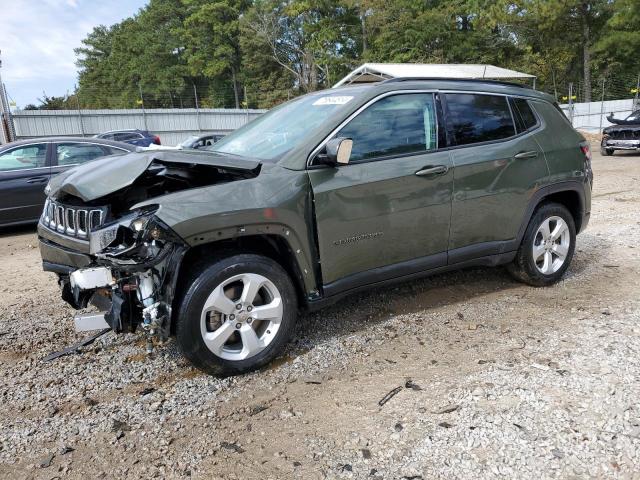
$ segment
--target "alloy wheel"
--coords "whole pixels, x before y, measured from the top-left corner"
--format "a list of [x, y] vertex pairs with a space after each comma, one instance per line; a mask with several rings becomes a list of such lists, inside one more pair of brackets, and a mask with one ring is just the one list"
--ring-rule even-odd
[[237, 361], [252, 357], [260, 353], [275, 339], [283, 318], [283, 303], [281, 295], [274, 283], [264, 276], [253, 273], [243, 273], [229, 278], [216, 287], [207, 298], [203, 307], [201, 317], [201, 331], [204, 342], [211, 352], [223, 359]]
[[539, 272], [545, 275], [550, 275], [556, 272], [564, 265], [570, 248], [571, 237], [568, 224], [560, 216], [551, 216], [544, 220], [539, 227], [534, 238], [532, 249], [534, 263]]

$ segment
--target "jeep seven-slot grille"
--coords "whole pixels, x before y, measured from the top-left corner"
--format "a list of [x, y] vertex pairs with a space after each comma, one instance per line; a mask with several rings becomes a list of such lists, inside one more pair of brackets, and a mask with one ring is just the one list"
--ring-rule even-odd
[[44, 210], [41, 218], [41, 222], [50, 229], [62, 234], [83, 239], [88, 238], [88, 232], [102, 225], [104, 221], [104, 211], [101, 209], [91, 209], [79, 207], [71, 207], [60, 204], [48, 198], [45, 203]]

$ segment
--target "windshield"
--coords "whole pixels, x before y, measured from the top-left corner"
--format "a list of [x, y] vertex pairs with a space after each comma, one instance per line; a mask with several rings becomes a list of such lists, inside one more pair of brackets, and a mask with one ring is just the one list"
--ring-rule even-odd
[[353, 95], [347, 95], [343, 92], [330, 92], [305, 96], [277, 107], [216, 143], [210, 150], [235, 155], [246, 156], [263, 160], [277, 160], [287, 152], [299, 146], [308, 134], [336, 111], [354, 99], [355, 89]]

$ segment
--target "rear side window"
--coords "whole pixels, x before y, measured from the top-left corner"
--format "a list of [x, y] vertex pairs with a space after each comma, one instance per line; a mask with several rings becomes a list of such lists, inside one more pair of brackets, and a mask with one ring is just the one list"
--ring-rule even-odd
[[437, 130], [434, 98], [432, 94], [399, 94], [383, 98], [367, 108], [344, 127], [336, 136], [351, 138], [353, 142], [350, 160], [354, 161], [372, 159], [382, 157], [425, 152], [436, 148]]
[[59, 143], [56, 148], [56, 153], [59, 166], [66, 166], [80, 164], [110, 154], [109, 150], [105, 151], [101, 146], [87, 143], [68, 143]]
[[530, 106], [527, 100], [520, 98], [512, 98], [512, 104], [515, 109], [514, 113], [518, 124], [518, 131], [521, 132], [527, 131], [533, 128], [538, 124], [537, 119]]
[[509, 108], [506, 97], [502, 96], [471, 94], [446, 94], [446, 100], [448, 112], [447, 117], [447, 125], [449, 130], [454, 137], [456, 145], [464, 145], [504, 139], [515, 135], [515, 128]]
[[144, 137], [140, 134], [135, 132], [122, 132], [124, 133], [119, 133], [115, 134], [115, 140], [118, 141], [126, 141], [138, 139], [142, 138]]
[[105, 146], [106, 145], [100, 145], [100, 146], [104, 152], [105, 157], [106, 156], [111, 155], [121, 155], [127, 153], [128, 153], [128, 151], [120, 148]]

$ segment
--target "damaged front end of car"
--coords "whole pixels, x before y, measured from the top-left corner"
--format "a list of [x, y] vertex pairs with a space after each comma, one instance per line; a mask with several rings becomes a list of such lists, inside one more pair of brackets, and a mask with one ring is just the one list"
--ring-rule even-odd
[[76, 331], [110, 328], [116, 333], [143, 330], [147, 339], [147, 350], [151, 351], [154, 341], [165, 342], [171, 333], [172, 303], [176, 295], [176, 287], [182, 259], [190, 246], [157, 215], [162, 205], [154, 201], [175, 192], [255, 177], [260, 167], [249, 162], [239, 167], [223, 161], [207, 162], [201, 157], [155, 151], [151, 154], [132, 153], [110, 161], [95, 164], [93, 169], [79, 168], [63, 177], [53, 179], [47, 189], [47, 199], [38, 229], [44, 271], [56, 272], [64, 300], [76, 309], [84, 309], [91, 304], [101, 312], [75, 316]]
[[109, 307], [104, 316], [104, 320], [115, 332], [134, 331], [139, 325], [147, 335], [147, 349], [151, 348], [153, 337], [165, 342], [170, 333], [171, 306], [181, 259], [188, 247], [171, 229], [153, 214], [158, 207], [148, 207], [136, 211], [103, 228], [89, 232], [89, 254], [95, 258], [95, 267], [77, 270], [69, 276], [69, 286], [75, 304], [82, 308], [88, 296], [95, 297], [92, 303]]

